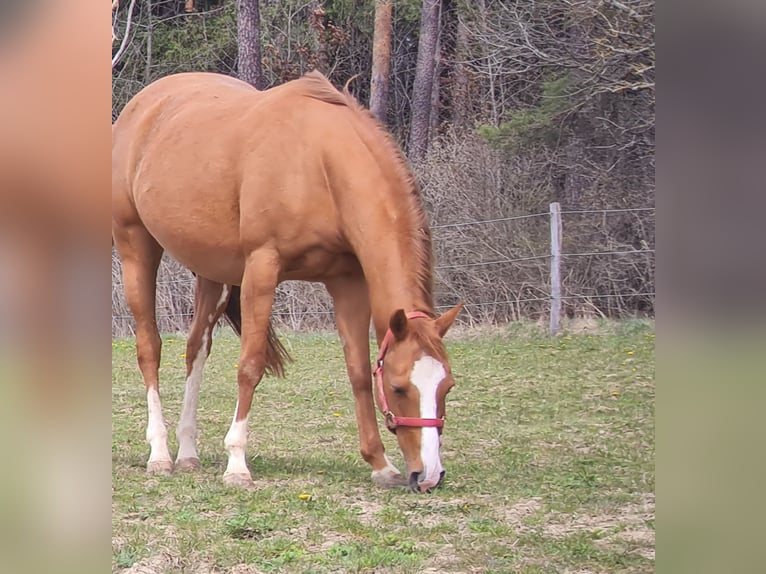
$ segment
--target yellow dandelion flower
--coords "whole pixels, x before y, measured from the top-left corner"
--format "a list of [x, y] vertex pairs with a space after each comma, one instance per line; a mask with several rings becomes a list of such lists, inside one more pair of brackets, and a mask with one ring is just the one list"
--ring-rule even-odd
[[634, 351], [630, 350], [632, 351], [627, 351], [626, 354], [629, 355], [633, 355], [634, 353]]
[[340, 417], [341, 415], [340, 413], [336, 412], [334, 412], [333, 415], [335, 417]]
[[307, 501], [311, 500], [311, 495], [306, 493], [302, 493], [298, 495], [298, 497], [300, 500]]

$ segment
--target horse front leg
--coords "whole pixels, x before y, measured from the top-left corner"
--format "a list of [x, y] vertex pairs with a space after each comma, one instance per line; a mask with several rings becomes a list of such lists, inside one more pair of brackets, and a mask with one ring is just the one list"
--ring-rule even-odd
[[372, 378], [370, 361], [369, 334], [371, 311], [366, 281], [360, 270], [356, 275], [340, 277], [325, 283], [334, 301], [336, 323], [343, 347], [348, 376], [352, 387], [358, 428], [361, 455], [372, 468], [372, 480], [376, 485], [386, 488], [406, 486], [406, 481], [396, 467], [387, 456], [379, 433], [372, 389]]
[[274, 357], [273, 353], [269, 353], [269, 338], [270, 316], [274, 298], [274, 292], [278, 282], [279, 266], [278, 253], [263, 250], [252, 253], [246, 263], [241, 288], [241, 313], [242, 317], [241, 350], [237, 377], [238, 387], [238, 398], [233, 420], [224, 440], [224, 444], [228, 455], [227, 467], [223, 477], [224, 484], [228, 486], [251, 488], [253, 483], [246, 461], [248, 420], [255, 388], [259, 383], [267, 366], [267, 357]]
[[191, 471], [200, 469], [200, 462], [197, 450], [197, 413], [203, 368], [211, 349], [213, 328], [225, 309], [231, 292], [231, 287], [197, 276], [196, 281], [194, 317], [187, 340], [186, 355], [186, 379], [183, 406], [176, 432], [179, 447], [175, 465], [178, 470]]

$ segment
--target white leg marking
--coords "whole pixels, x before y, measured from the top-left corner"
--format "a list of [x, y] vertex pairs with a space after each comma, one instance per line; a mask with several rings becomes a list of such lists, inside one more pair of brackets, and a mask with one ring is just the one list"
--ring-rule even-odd
[[172, 469], [172, 460], [169, 453], [167, 445], [167, 430], [163, 417], [161, 403], [159, 393], [157, 389], [152, 387], [147, 391], [148, 418], [148, 422], [146, 434], [146, 439], [149, 444], [151, 449], [148, 463], [169, 463]]
[[[440, 362], [430, 356], [426, 356], [416, 361], [411, 374], [411, 382], [418, 389], [420, 396], [420, 418], [437, 418], [436, 392], [439, 385], [446, 375], [444, 367]], [[436, 486], [443, 468], [440, 459], [440, 441], [437, 428], [433, 427], [423, 427], [421, 431], [421, 460], [424, 466], [424, 479], [421, 483], [422, 490]]]
[[246, 462], [247, 432], [248, 417], [240, 421], [236, 421], [237, 404], [231, 426], [224, 440], [224, 444], [229, 455], [227, 468], [223, 476], [230, 475], [250, 475]]
[[407, 483], [402, 477], [399, 471], [390, 460], [387, 455], [383, 454], [387, 465], [380, 469], [372, 471], [372, 479], [375, 484], [384, 488], [404, 487]]
[[192, 369], [186, 381], [183, 406], [181, 416], [176, 431], [176, 435], [179, 446], [176, 462], [185, 459], [198, 459], [197, 446], [198, 433], [197, 428], [197, 412], [203, 368], [207, 357], [207, 350], [210, 328], [208, 327], [203, 331], [200, 348], [192, 364]]
[[384, 475], [393, 476], [399, 475], [400, 473], [394, 464], [390, 460], [386, 454], [384, 455], [387, 465], [383, 468], [377, 471], [373, 470], [372, 473], [373, 480], [378, 476]]
[[[218, 312], [224, 304], [226, 300], [228, 293], [228, 286], [224, 284], [222, 287], [222, 293], [216, 305], [216, 312]], [[208, 323], [212, 323], [215, 315], [211, 313], [208, 316]]]

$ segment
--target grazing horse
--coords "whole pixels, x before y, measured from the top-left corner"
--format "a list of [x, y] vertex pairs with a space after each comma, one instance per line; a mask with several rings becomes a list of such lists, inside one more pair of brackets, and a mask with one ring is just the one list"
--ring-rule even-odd
[[[127, 104], [113, 127], [112, 158], [113, 240], [121, 255], [126, 297], [136, 321], [137, 360], [146, 385], [148, 409], [147, 441], [151, 447], [147, 471], [160, 473], [199, 468], [196, 417], [202, 370], [209, 353], [214, 325], [224, 313], [242, 339], [237, 377], [239, 398], [224, 444], [229, 457], [223, 480], [228, 486], [253, 486], [246, 460], [247, 427], [254, 391], [265, 371], [282, 376], [287, 355], [271, 327], [271, 312], [276, 285], [285, 280], [323, 282], [333, 299], [336, 320], [354, 397], [361, 453], [372, 468], [372, 480], [383, 487], [409, 485], [414, 491], [427, 491], [439, 484], [444, 476], [440, 453], [446, 394], [454, 384], [442, 339], [459, 312], [460, 305], [439, 316], [434, 313], [432, 257], [430, 232], [413, 175], [391, 137], [347, 91], [340, 92], [318, 71], [264, 92], [232, 77], [206, 73], [185, 73], [165, 77], [146, 87]], [[169, 453], [159, 391], [158, 371], [161, 343], [155, 317], [156, 273], [164, 250], [196, 275], [195, 311], [187, 343], [185, 399], [177, 430], [179, 450], [174, 464]], [[388, 428], [395, 433], [408, 470], [405, 480], [387, 457], [377, 427], [373, 395], [375, 391]], [[369, 331], [371, 318], [380, 349], [373, 388], [369, 351]]]

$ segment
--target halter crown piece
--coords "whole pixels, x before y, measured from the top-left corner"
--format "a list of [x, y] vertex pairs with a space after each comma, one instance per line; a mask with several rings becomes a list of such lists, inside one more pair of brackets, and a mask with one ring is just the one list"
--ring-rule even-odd
[[[420, 428], [425, 427], [436, 427], [440, 429], [444, 426], [444, 417], [440, 418], [431, 418], [401, 417], [395, 416], [389, 408], [385, 394], [383, 384], [383, 373], [384, 359], [393, 335], [389, 327], [381, 344], [374, 371], [375, 384], [380, 408], [385, 418], [385, 422], [388, 429], [394, 433], [399, 426]], [[413, 311], [406, 314], [407, 319], [426, 318], [430, 318], [429, 314], [419, 311]]]

